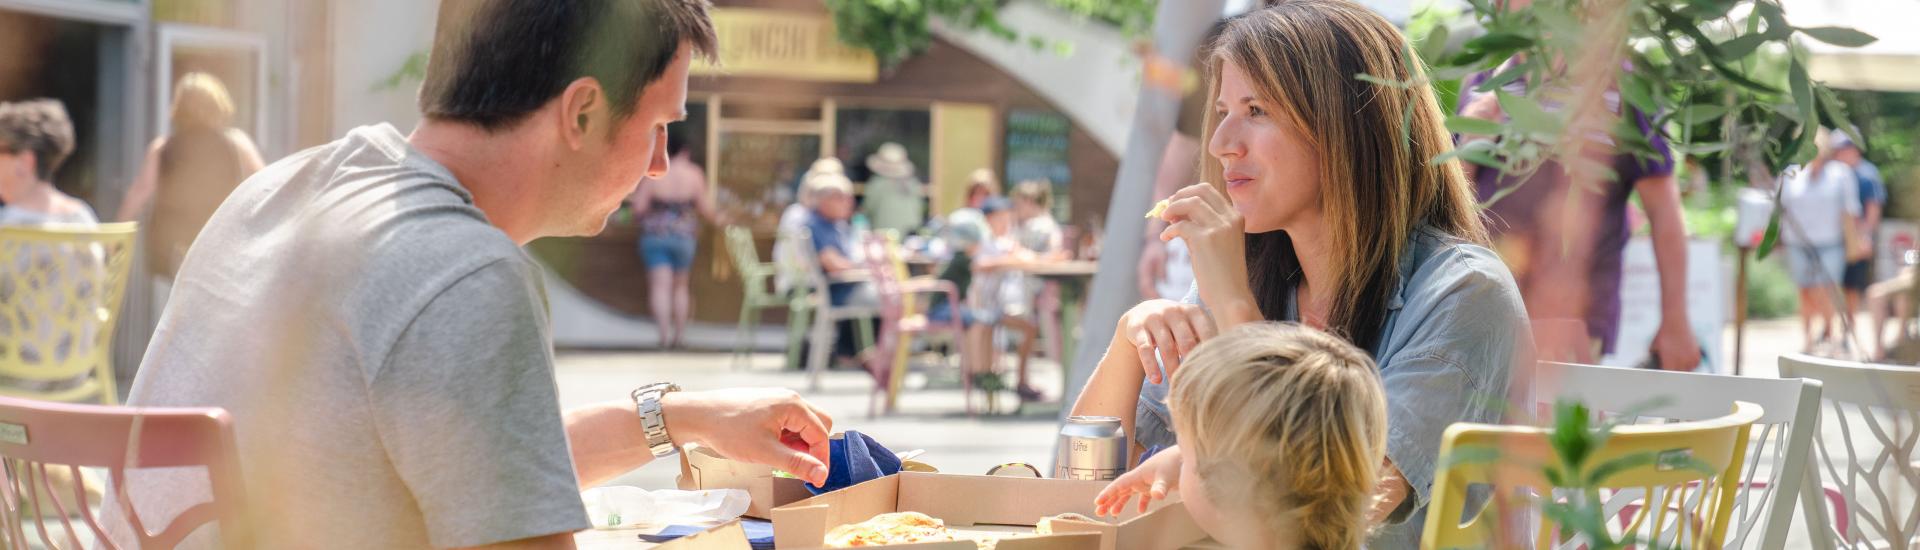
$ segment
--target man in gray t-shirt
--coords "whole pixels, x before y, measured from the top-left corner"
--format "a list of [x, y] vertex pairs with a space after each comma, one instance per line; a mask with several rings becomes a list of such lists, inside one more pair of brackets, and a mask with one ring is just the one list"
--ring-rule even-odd
[[[634, 399], [563, 412], [558, 404], [546, 301], [538, 267], [519, 247], [541, 236], [593, 234], [642, 177], [665, 175], [664, 127], [683, 117], [690, 59], [713, 52], [714, 39], [704, 0], [550, 2], [546, 0], [479, 0], [444, 4], [421, 101], [426, 120], [409, 136], [386, 124], [357, 128], [343, 138], [278, 161], [241, 185], [213, 216], [188, 253], [129, 400], [133, 406], [219, 406], [233, 413], [246, 489], [245, 526], [233, 526], [259, 548], [571, 547], [570, 533], [590, 527], [578, 492], [694, 441], [822, 483], [830, 419], [787, 390], [682, 392], [656, 387]], [[127, 478], [127, 493], [146, 528], [156, 529], [209, 496], [205, 473], [194, 471], [135, 471]], [[130, 544], [125, 518], [109, 517], [119, 541]], [[212, 546], [214, 529], [203, 529], [188, 547]]]

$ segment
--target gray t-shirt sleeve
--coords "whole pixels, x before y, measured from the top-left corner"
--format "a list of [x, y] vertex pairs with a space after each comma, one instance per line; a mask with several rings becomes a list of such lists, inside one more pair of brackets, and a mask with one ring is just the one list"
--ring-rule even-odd
[[580, 497], [559, 405], [545, 311], [533, 286], [531, 268], [507, 258], [481, 268], [451, 284], [427, 304], [398, 339], [370, 387], [372, 416], [395, 472], [413, 496], [422, 513], [431, 543], [438, 548], [476, 546], [591, 528]]

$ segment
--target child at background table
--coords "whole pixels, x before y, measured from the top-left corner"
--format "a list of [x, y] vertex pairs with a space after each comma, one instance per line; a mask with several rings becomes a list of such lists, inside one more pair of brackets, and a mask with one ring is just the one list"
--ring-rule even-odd
[[1196, 522], [1216, 540], [1234, 548], [1354, 550], [1361, 547], [1368, 535], [1368, 513], [1385, 455], [1387, 427], [1386, 396], [1370, 356], [1339, 338], [1296, 324], [1256, 323], [1238, 327], [1200, 345], [1173, 378], [1169, 402], [1179, 444], [1158, 452], [1108, 486], [1097, 498], [1096, 507], [1101, 515], [1118, 515], [1138, 493], [1143, 512], [1150, 501], [1178, 491]]
[[934, 297], [927, 316], [934, 322], [949, 322], [958, 315], [967, 329], [965, 345], [976, 363], [965, 366], [969, 376], [997, 378], [993, 329], [1001, 326], [1019, 334], [1015, 389], [1022, 402], [1039, 401], [1045, 396], [1029, 383], [1029, 363], [1038, 338], [1038, 326], [1022, 313], [1026, 310], [1009, 308], [1009, 298], [1017, 298], [1004, 291], [1010, 284], [1017, 284], [1019, 275], [1008, 270], [1032, 262], [1032, 254], [1013, 241], [1014, 220], [1012, 205], [1003, 197], [987, 197], [979, 206], [984, 228], [969, 223], [949, 225], [944, 234], [953, 255], [941, 270], [939, 278], [953, 282], [967, 303], [957, 307], [946, 303], [943, 297]]

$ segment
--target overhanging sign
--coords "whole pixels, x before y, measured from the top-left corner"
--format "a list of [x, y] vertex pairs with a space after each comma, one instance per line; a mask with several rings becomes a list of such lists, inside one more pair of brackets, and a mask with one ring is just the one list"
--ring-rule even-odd
[[826, 14], [750, 8], [713, 8], [712, 15], [719, 43], [720, 67], [716, 68], [704, 62], [697, 62], [693, 68], [695, 74], [783, 78], [804, 80], [871, 83], [878, 79], [878, 63], [871, 51], [846, 45], [838, 41], [832, 19]]

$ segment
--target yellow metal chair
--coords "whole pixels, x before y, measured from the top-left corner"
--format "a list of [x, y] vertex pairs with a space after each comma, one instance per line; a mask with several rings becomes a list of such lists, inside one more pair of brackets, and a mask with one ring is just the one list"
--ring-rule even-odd
[[0, 381], [0, 395], [61, 402], [116, 404], [118, 396], [110, 360], [112, 338], [132, 263], [137, 228], [133, 222], [82, 228], [38, 227], [0, 227]]
[[[1586, 469], [1617, 459], [1650, 453], [1658, 459], [1623, 468], [1597, 483], [1608, 520], [1617, 534], [1637, 533], [1639, 547], [1717, 549], [1723, 545], [1745, 461], [1750, 427], [1764, 415], [1760, 405], [1736, 401], [1732, 414], [1711, 420], [1654, 425], [1619, 425], [1585, 463]], [[1490, 486], [1497, 497], [1528, 509], [1532, 514], [1507, 514], [1505, 518], [1541, 518], [1536, 535], [1536, 548], [1579, 548], [1590, 546], [1584, 537], [1560, 536], [1540, 511], [1544, 500], [1564, 492], [1543, 473], [1548, 465], [1566, 468], [1554, 452], [1546, 428], [1462, 423], [1451, 426], [1443, 437], [1440, 466], [1434, 482], [1422, 543], [1424, 549], [1487, 548], [1494, 545], [1496, 530], [1513, 534], [1515, 525], [1499, 525], [1503, 518], [1492, 503], [1466, 518], [1469, 486]], [[1490, 460], [1467, 460], [1463, 457], [1479, 453], [1498, 458]], [[1676, 464], [1695, 461], [1714, 473]]]

